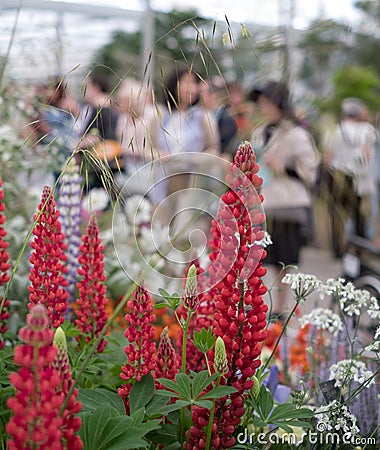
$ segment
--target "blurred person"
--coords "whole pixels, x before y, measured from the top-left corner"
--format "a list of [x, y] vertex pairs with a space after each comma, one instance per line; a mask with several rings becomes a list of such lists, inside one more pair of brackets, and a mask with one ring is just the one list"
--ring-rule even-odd
[[[176, 67], [164, 86], [164, 105], [158, 137], [160, 151], [172, 155], [176, 155], [176, 158], [169, 158], [165, 168], [167, 175], [167, 196], [194, 187], [195, 182], [199, 180], [195, 174], [201, 169], [206, 175], [209, 168], [204, 166], [204, 159], [196, 157], [203, 152], [219, 155], [219, 134], [215, 118], [212, 113], [202, 106], [199, 101], [200, 91], [200, 77], [190, 68]], [[182, 195], [172, 196], [171, 209], [168, 218], [173, 216], [179, 212], [180, 204], [186, 194], [193, 195], [188, 191]]]
[[159, 112], [154, 106], [150, 89], [143, 83], [133, 78], [126, 78], [119, 86], [116, 97], [120, 109], [120, 113], [116, 129], [117, 138], [120, 143], [122, 151], [122, 158], [123, 176], [119, 177], [118, 184], [123, 184], [129, 180], [127, 187], [129, 195], [138, 193], [144, 195], [154, 180], [154, 174], [151, 167], [148, 163], [163, 155], [159, 153], [157, 137], [159, 124]]
[[235, 138], [236, 150], [241, 141], [249, 140], [251, 132], [251, 118], [252, 112], [243, 85], [238, 80], [226, 82], [225, 87], [227, 95], [227, 98], [225, 103], [228, 110], [235, 119], [237, 130]]
[[327, 181], [330, 193], [329, 200], [331, 219], [331, 243], [335, 257], [341, 257], [344, 252], [347, 236], [352, 233], [365, 238], [369, 218], [371, 213], [371, 199], [375, 194], [376, 187], [374, 165], [374, 151], [376, 139], [376, 132], [373, 126], [365, 120], [367, 112], [365, 103], [358, 98], [350, 97], [343, 100], [341, 107], [341, 118], [331, 134], [326, 137], [325, 144], [325, 164], [327, 168]]
[[[312, 198], [310, 190], [316, 179], [319, 162], [319, 158], [311, 138], [307, 130], [298, 124], [293, 113], [287, 87], [281, 82], [271, 81], [261, 88], [255, 88], [250, 92], [249, 97], [252, 101], [257, 103], [259, 111], [265, 121], [255, 129], [251, 137], [252, 144], [254, 149], [258, 147], [262, 149], [261, 164], [266, 171], [262, 188], [264, 199], [263, 207], [267, 217], [267, 226], [273, 242], [267, 249], [268, 253], [264, 263], [273, 266], [277, 275], [283, 271], [285, 276], [287, 266], [298, 265], [300, 260], [300, 252], [312, 230]], [[282, 319], [289, 291], [287, 287], [280, 285], [278, 295], [274, 299], [273, 314]]]
[[85, 84], [83, 101], [77, 123], [77, 128], [81, 137], [80, 142], [80, 146], [83, 151], [81, 159], [84, 163], [82, 168], [84, 179], [88, 180], [87, 189], [103, 187], [113, 188], [113, 175], [119, 171], [118, 159], [120, 156], [121, 148], [117, 141], [116, 128], [118, 120], [118, 112], [112, 101], [108, 79], [104, 75], [91, 74], [86, 80]]
[[40, 115], [35, 124], [35, 134], [36, 143], [40, 146], [46, 147], [51, 156], [52, 164], [52, 169], [55, 179], [57, 179], [67, 160], [73, 153], [78, 143], [79, 137], [75, 128], [75, 118], [79, 113], [79, 106], [74, 97], [69, 91], [63, 80], [53, 79], [47, 85], [45, 89], [41, 93], [41, 101], [45, 103], [41, 110]]
[[235, 142], [234, 139], [236, 137], [238, 129], [238, 124], [234, 117], [228, 109], [226, 103], [227, 98], [223, 80], [219, 80], [218, 84], [216, 80], [204, 80], [200, 85], [200, 94], [201, 102], [207, 110], [211, 111], [214, 115], [218, 126], [220, 141], [220, 152], [222, 157], [226, 157], [228, 160], [232, 160], [236, 150], [234, 147]]

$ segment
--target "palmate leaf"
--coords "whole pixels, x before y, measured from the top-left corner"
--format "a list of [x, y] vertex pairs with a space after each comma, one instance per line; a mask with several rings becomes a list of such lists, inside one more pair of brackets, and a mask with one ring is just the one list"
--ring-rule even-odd
[[177, 391], [181, 396], [184, 399], [191, 401], [192, 397], [191, 386], [191, 382], [189, 378], [186, 374], [182, 373], [178, 373], [175, 378]]
[[130, 401], [130, 410], [132, 414], [139, 409], [146, 406], [152, 398], [154, 393], [154, 380], [151, 374], [146, 374], [148, 375], [143, 376], [140, 382], [136, 382], [131, 389], [129, 397]]
[[218, 386], [207, 392], [200, 398], [215, 399], [221, 398], [233, 393], [237, 392], [237, 389], [231, 386]]
[[160, 444], [164, 444], [166, 449], [167, 444], [172, 444], [179, 441], [178, 440], [177, 425], [171, 424], [162, 424], [161, 429], [150, 432], [147, 436], [148, 439], [155, 443]]
[[115, 393], [102, 388], [93, 389], [79, 388], [78, 400], [82, 403], [82, 411], [94, 411], [98, 407], [105, 404], [105, 403], [110, 405], [116, 409], [120, 414], [125, 414], [125, 406], [122, 400], [119, 395]]
[[214, 374], [210, 376], [207, 370], [205, 370], [198, 373], [192, 372], [190, 373], [193, 377], [192, 389], [193, 393], [193, 398], [198, 398], [205, 388], [216, 379], [217, 375], [218, 374]]
[[202, 328], [199, 332], [195, 331], [194, 330], [194, 335], [193, 340], [194, 344], [202, 353], [206, 353], [212, 349], [214, 347], [216, 338], [213, 333], [212, 329], [210, 328], [211, 329]]
[[[157, 381], [166, 388], [172, 391], [177, 392], [177, 386], [175, 382], [175, 381], [164, 378], [158, 378]], [[159, 390], [158, 392], [162, 394], [161, 390], [160, 392]]]
[[82, 426], [79, 433], [82, 439], [84, 446], [84, 450], [111, 450], [134, 449], [147, 446], [147, 441], [142, 438], [150, 432], [160, 428], [160, 420], [151, 420], [147, 422], [140, 422], [144, 417], [144, 408], [140, 408], [133, 417], [124, 415], [120, 415], [116, 409], [107, 404], [103, 404], [92, 412], [89, 411], [79, 416], [82, 418]]
[[180, 409], [187, 406], [191, 405], [191, 402], [184, 400], [177, 400], [175, 403], [162, 407], [158, 412], [163, 415], [167, 415], [169, 413]]
[[157, 411], [162, 407], [167, 405], [168, 401], [169, 401], [167, 397], [161, 395], [156, 392], [155, 394], [148, 404], [146, 405], [145, 410], [146, 416], [151, 417], [158, 416]]
[[276, 421], [282, 419], [308, 418], [314, 417], [314, 412], [308, 408], [302, 407], [304, 408], [296, 408], [295, 405], [288, 403], [277, 405], [270, 416], [270, 421]]
[[307, 428], [311, 430], [312, 426], [313, 425], [308, 422], [296, 420], [288, 420], [284, 421], [279, 421], [271, 422], [271, 424], [283, 429], [287, 432], [290, 433], [294, 433], [294, 431], [293, 427]]
[[111, 418], [119, 416], [117, 410], [106, 403], [101, 404], [103, 405], [97, 407], [94, 411], [81, 416], [82, 420], [82, 426], [79, 433], [83, 442], [85, 450], [88, 449], [88, 450], [96, 448], [100, 450], [102, 447], [101, 443], [103, 439], [105, 429]]

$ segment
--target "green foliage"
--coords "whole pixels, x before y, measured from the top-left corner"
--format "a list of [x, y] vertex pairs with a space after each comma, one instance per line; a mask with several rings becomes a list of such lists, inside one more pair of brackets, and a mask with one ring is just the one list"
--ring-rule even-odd
[[339, 117], [341, 104], [344, 98], [349, 97], [357, 97], [363, 100], [372, 111], [377, 111], [380, 107], [380, 93], [378, 89], [380, 79], [377, 73], [372, 68], [368, 67], [349, 66], [340, 68], [334, 73], [333, 78], [334, 93], [332, 97], [324, 102], [323, 108], [332, 111]]
[[122, 382], [120, 377], [121, 367], [125, 363], [124, 350], [127, 341], [121, 332], [114, 331], [107, 339], [108, 343], [102, 354], [95, 354], [90, 360], [80, 377], [77, 376], [81, 369], [81, 367], [91, 349], [92, 341], [87, 344], [84, 340], [77, 341], [74, 337], [81, 336], [77, 328], [68, 321], [65, 321], [62, 327], [68, 339], [68, 352], [73, 376], [76, 380], [79, 387], [86, 388], [94, 388], [103, 387], [114, 390], [121, 386]]
[[178, 373], [175, 378], [175, 381], [162, 378], [157, 380], [167, 389], [158, 390], [157, 393], [161, 395], [177, 399], [174, 403], [164, 407], [159, 411], [164, 415], [182, 408], [195, 405], [204, 408], [211, 409], [213, 405], [211, 400], [224, 397], [236, 392], [236, 388], [229, 386], [216, 386], [205, 392], [205, 390], [217, 379], [217, 374], [209, 375], [208, 371], [202, 371], [198, 373], [191, 372], [191, 377], [183, 373]]
[[159, 292], [161, 295], [166, 301], [167, 302], [157, 303], [154, 307], [155, 309], [164, 308], [164, 307], [168, 307], [174, 311], [176, 311], [179, 306], [181, 302], [181, 300], [180, 295], [176, 293], [170, 294], [165, 290], [161, 288], [158, 288]]
[[130, 416], [123, 414], [108, 403], [103, 403], [94, 410], [83, 411], [80, 415], [82, 422], [82, 426], [79, 433], [84, 445], [84, 450], [92, 450], [96, 448], [98, 450], [126, 450], [131, 449], [146, 448], [148, 444], [144, 437], [151, 431], [159, 428], [159, 420], [151, 420], [148, 422], [143, 422], [144, 418], [144, 410], [138, 410]]
[[193, 340], [194, 344], [197, 348], [197, 349], [203, 353], [207, 353], [209, 351], [214, 347], [216, 338], [214, 334], [213, 333], [212, 329], [208, 329], [202, 328], [199, 332], [195, 331], [194, 330], [193, 336]]
[[253, 408], [254, 412], [252, 419], [253, 423], [259, 430], [269, 425], [273, 425], [276, 427], [281, 428], [288, 432], [292, 432], [292, 427], [312, 428], [311, 423], [301, 419], [310, 419], [314, 416], [314, 412], [307, 407], [297, 408], [294, 404], [290, 403], [275, 404], [273, 397], [269, 390], [262, 384], [257, 399], [254, 395], [250, 396], [247, 402]]
[[13, 361], [13, 348], [9, 347], [4, 347], [0, 352], [0, 448], [5, 448], [5, 426], [8, 421], [10, 417], [10, 411], [7, 407], [7, 400], [14, 395], [15, 390], [9, 381], [9, 375], [17, 370], [15, 363]]

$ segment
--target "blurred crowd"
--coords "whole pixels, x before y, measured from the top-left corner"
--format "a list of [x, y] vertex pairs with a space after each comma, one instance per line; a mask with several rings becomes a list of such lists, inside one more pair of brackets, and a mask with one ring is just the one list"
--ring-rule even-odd
[[[264, 207], [267, 217], [267, 229], [273, 240], [265, 262], [280, 271], [285, 266], [298, 265], [302, 246], [318, 244], [315, 238], [315, 202], [323, 200], [326, 210], [326, 226], [329, 230], [330, 247], [337, 259], [343, 255], [347, 238], [351, 235], [358, 235], [376, 243], [378, 238], [380, 166], [380, 149], [377, 129], [366, 105], [362, 100], [352, 97], [343, 100], [339, 120], [331, 121], [326, 129], [319, 129], [302, 114], [298, 113], [287, 86], [280, 81], [270, 80], [266, 83], [247, 87], [237, 81], [229, 82], [220, 77], [205, 79], [191, 69], [178, 66], [166, 81], [161, 92], [156, 92], [140, 80], [128, 77], [115, 86], [110, 86], [106, 77], [91, 73], [85, 81], [81, 95], [74, 95], [62, 80], [54, 80], [48, 84], [35, 86], [34, 94], [39, 106], [22, 129], [23, 138], [37, 150], [55, 143], [60, 149], [55, 172], [56, 178], [74, 151], [85, 177], [87, 190], [104, 186], [115, 195], [126, 187], [125, 195], [148, 192], [154, 208], [172, 195], [193, 186], [195, 174], [205, 162], [199, 154], [215, 155], [225, 161], [232, 161], [239, 144], [245, 141], [251, 141], [260, 165], [263, 182]], [[177, 196], [171, 211], [161, 215], [163, 221], [179, 212], [181, 197]], [[286, 294], [283, 290], [277, 300], [275, 313], [282, 314]], [[153, 161], [160, 161], [160, 165], [150, 166]]]

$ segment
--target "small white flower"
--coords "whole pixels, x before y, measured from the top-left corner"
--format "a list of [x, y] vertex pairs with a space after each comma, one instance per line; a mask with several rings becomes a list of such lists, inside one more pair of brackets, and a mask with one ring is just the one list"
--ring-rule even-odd
[[303, 300], [315, 290], [317, 290], [321, 282], [316, 276], [308, 274], [298, 273], [290, 273], [283, 276], [282, 283], [289, 285], [294, 292], [298, 300], [302, 299]]
[[339, 316], [328, 309], [317, 308], [308, 313], [301, 317], [299, 321], [302, 327], [304, 327], [308, 324], [315, 326], [319, 330], [326, 330], [335, 335], [337, 335], [340, 330], [342, 330], [342, 322]]
[[321, 299], [322, 299], [326, 296], [335, 295], [340, 291], [341, 291], [344, 285], [345, 281], [343, 278], [334, 279], [332, 278], [328, 278], [325, 283], [320, 283], [317, 288], [317, 290]]
[[[335, 364], [330, 367], [330, 378], [335, 380], [335, 386], [339, 387], [348, 386], [352, 380], [362, 384], [372, 377], [373, 377], [373, 372], [367, 369], [364, 362], [350, 359], [346, 360], [342, 360]], [[368, 387], [369, 385], [375, 383], [373, 378], [366, 386]]]
[[375, 297], [371, 297], [367, 312], [369, 317], [374, 320], [379, 320], [380, 322], [380, 307], [378, 302], [376, 298]]
[[366, 351], [371, 351], [376, 352], [374, 353], [380, 352], [380, 326], [379, 326], [376, 331], [374, 337], [374, 342], [366, 347], [365, 348]]
[[315, 416], [317, 421], [316, 428], [318, 430], [323, 430], [327, 432], [334, 430], [343, 432], [347, 438], [358, 435], [361, 432], [357, 425], [357, 418], [352, 414], [351, 414], [346, 406], [341, 404], [334, 400], [334, 401], [325, 406], [320, 407], [316, 409]]

